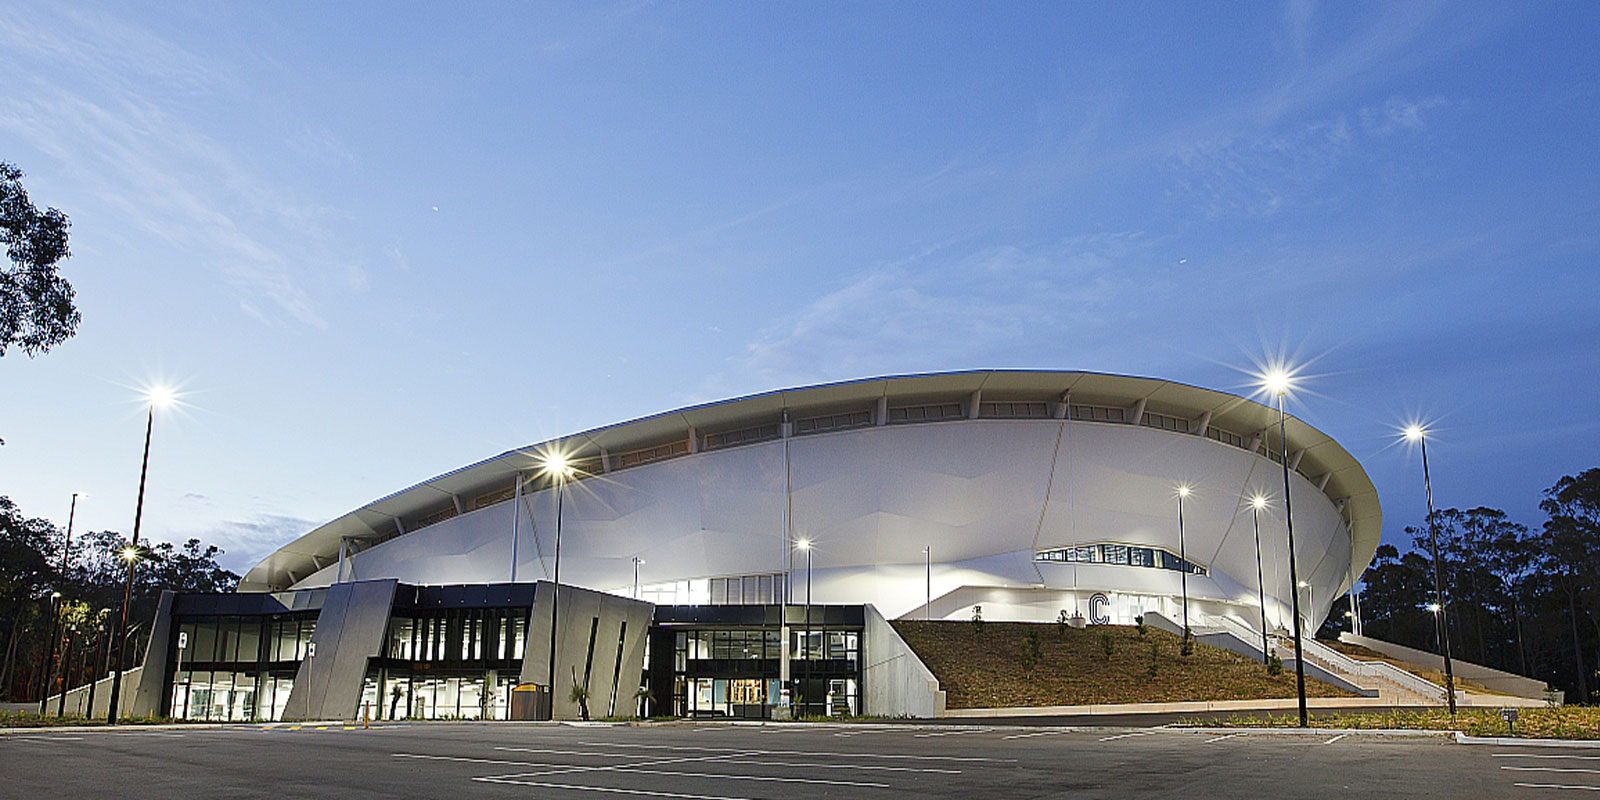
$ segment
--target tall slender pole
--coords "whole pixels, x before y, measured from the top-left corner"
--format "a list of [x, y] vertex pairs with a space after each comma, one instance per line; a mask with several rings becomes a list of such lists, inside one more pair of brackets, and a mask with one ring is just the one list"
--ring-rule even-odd
[[1286, 431], [1286, 414], [1284, 408], [1284, 392], [1280, 391], [1277, 398], [1280, 421], [1280, 458], [1282, 469], [1285, 500], [1285, 516], [1290, 574], [1294, 642], [1295, 646], [1298, 711], [1300, 727], [1308, 727], [1308, 721], [1301, 620], [1299, 604], [1298, 578], [1294, 536], [1292, 522], [1292, 506]]
[[[55, 649], [57, 641], [57, 630], [60, 614], [60, 603], [58, 597], [52, 597], [52, 613], [45, 665], [45, 690], [41, 699], [40, 711], [41, 717], [46, 711], [46, 704], [53, 682]], [[69, 513], [69, 524], [65, 534], [60, 569], [56, 582], [58, 586], [65, 580], [68, 567], [72, 533], [75, 516], [75, 505], [80, 493], [73, 492]]]
[[564, 467], [556, 474], [557, 486], [557, 513], [554, 555], [553, 584], [551, 600], [550, 637], [547, 674], [550, 696], [551, 719], [554, 719], [555, 695], [555, 683], [554, 679], [557, 661], [557, 623], [558, 623], [560, 547], [562, 528], [565, 471]]
[[1182, 611], [1184, 632], [1183, 637], [1183, 644], [1185, 648], [1189, 648], [1192, 637], [1189, 616], [1189, 606], [1187, 588], [1187, 577], [1189, 570], [1189, 561], [1187, 563], [1184, 528], [1183, 499], [1188, 493], [1187, 486], [1179, 489], [1178, 500], [1178, 519], [1180, 539], [1180, 571], [1183, 602]]
[[1259, 503], [1252, 502], [1252, 518], [1258, 576], [1258, 594], [1261, 618], [1262, 652], [1263, 665], [1269, 662], [1267, 624], [1264, 593], [1264, 575], [1261, 554], [1259, 523]]
[[[783, 585], [779, 600], [779, 624], [780, 632], [779, 662], [780, 710], [775, 713], [780, 720], [793, 717], [794, 696], [791, 672], [791, 630], [788, 622], [787, 609], [792, 600], [793, 551], [792, 538], [792, 513], [790, 439], [792, 433], [788, 413], [784, 410], [781, 430], [784, 465], [784, 500], [782, 517], [783, 569]], [[783, 692], [789, 692], [789, 707], [782, 707], [781, 700]]]
[[813, 665], [814, 654], [812, 650], [812, 643], [810, 638], [811, 630], [812, 582], [812, 558], [811, 547], [806, 547], [806, 587], [805, 610], [805, 630], [806, 642], [805, 677], [810, 678], [813, 672]]
[[520, 518], [522, 514], [522, 498], [523, 476], [519, 471], [515, 479], [513, 499], [513, 515], [511, 537], [509, 575], [510, 583], [516, 583], [517, 563], [519, 552], [519, 538]]
[[1448, 708], [1453, 717], [1457, 712], [1453, 675], [1450, 634], [1448, 627], [1447, 610], [1443, 587], [1441, 561], [1438, 540], [1438, 533], [1431, 491], [1431, 479], [1426, 448], [1426, 435], [1419, 436], [1424, 473], [1428, 520], [1432, 553], [1436, 603], [1438, 607], [1437, 619], [1441, 640], [1441, 652], [1444, 662]]
[[84, 716], [86, 719], [92, 717], [94, 713], [94, 703], [97, 683], [100, 672], [102, 645], [103, 641], [109, 649], [109, 642], [105, 642], [106, 618], [106, 610], [102, 609], [97, 617], [96, 636], [94, 648], [90, 658], [90, 670], [88, 694]]
[[137, 562], [137, 552], [142, 520], [142, 509], [146, 486], [153, 420], [154, 406], [152, 401], [147, 416], [147, 426], [131, 547], [126, 559], [128, 563], [123, 602], [117, 634], [114, 640], [113, 675], [107, 718], [107, 725], [117, 725], [122, 678], [123, 659], [131, 599], [131, 593]]
[[925, 564], [925, 621], [931, 621], [931, 546], [924, 546]]
[[636, 556], [632, 558], [633, 568], [633, 598], [637, 601], [640, 597], [639, 572], [639, 568], [643, 561]]

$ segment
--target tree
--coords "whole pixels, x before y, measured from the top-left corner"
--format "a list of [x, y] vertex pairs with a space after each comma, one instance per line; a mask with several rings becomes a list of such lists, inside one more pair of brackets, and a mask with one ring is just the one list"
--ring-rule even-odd
[[[1576, 683], [1580, 701], [1587, 703], [1590, 696], [1588, 688], [1589, 676], [1586, 664], [1595, 663], [1585, 659], [1586, 645], [1600, 638], [1600, 468], [1593, 468], [1575, 476], [1566, 476], [1545, 492], [1546, 498], [1540, 505], [1549, 517], [1539, 538], [1539, 550], [1545, 572], [1553, 577], [1566, 601], [1576, 665]], [[1585, 627], [1593, 629], [1593, 638], [1584, 635]]]
[[8, 346], [16, 345], [31, 357], [45, 352], [73, 335], [80, 320], [73, 287], [57, 273], [57, 264], [68, 256], [68, 216], [53, 207], [42, 211], [32, 204], [21, 183], [24, 173], [12, 164], [0, 161], [0, 242], [5, 245], [11, 266], [0, 270], [0, 356], [4, 356]]

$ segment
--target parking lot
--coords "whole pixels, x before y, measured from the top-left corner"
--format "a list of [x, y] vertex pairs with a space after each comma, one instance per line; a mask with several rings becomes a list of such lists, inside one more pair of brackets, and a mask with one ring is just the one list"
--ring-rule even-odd
[[1600, 791], [1600, 750], [1460, 745], [1441, 737], [1090, 728], [876, 725], [681, 725], [637, 727], [603, 725], [420, 723], [373, 727], [322, 724], [152, 730], [10, 732], [0, 738], [0, 797], [493, 797], [574, 797], [618, 795], [696, 800], [772, 800], [808, 797], [1186, 797], [1541, 797]]

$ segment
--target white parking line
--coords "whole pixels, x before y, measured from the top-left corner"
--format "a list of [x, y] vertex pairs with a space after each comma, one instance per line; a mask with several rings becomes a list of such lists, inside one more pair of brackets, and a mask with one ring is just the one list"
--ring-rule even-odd
[[1150, 732], [1134, 732], [1119, 735], [1115, 735], [1102, 738], [1098, 740], [1103, 742], [1117, 740], [1126, 738], [1150, 735]]
[[1351, 734], [1345, 733], [1333, 737], [1323, 742], [1324, 745], [1329, 745], [1349, 736]]
[[877, 782], [838, 780], [829, 779], [695, 772], [651, 769], [633, 765], [618, 765], [618, 766], [540, 773], [522, 773], [500, 776], [507, 779], [517, 779], [527, 777], [543, 777], [553, 774], [572, 774], [576, 772], [606, 772], [703, 779], [805, 784], [868, 788], [890, 788], [889, 784]]
[[989, 729], [964, 729], [960, 730], [916, 734], [913, 738], [925, 738], [961, 735], [987, 732]]
[[476, 777], [471, 780], [482, 782], [521, 785], [539, 788], [562, 789], [669, 798], [680, 800], [751, 800], [751, 798], [705, 795], [701, 795], [608, 787], [576, 785], [530, 781], [490, 777]]
[[1544, 772], [1567, 773], [1600, 774], [1600, 769], [1568, 767], [1533, 767], [1511, 766], [1503, 766], [1499, 769], [1507, 771], [1530, 771]]
[[22, 735], [16, 735], [5, 737], [8, 739], [19, 741], [82, 741], [85, 737], [77, 736], [55, 736], [24, 734]]
[[[1017, 759], [962, 756], [946, 756], [899, 754], [857, 753], [780, 750], [767, 750], [664, 745], [582, 742], [589, 746], [685, 751], [714, 752], [755, 755], [785, 755], [892, 760], [918, 760], [997, 763], [1015, 763]], [[502, 748], [495, 749], [517, 750], [519, 748]]]
[[1576, 755], [1569, 755], [1510, 753], [1495, 753], [1492, 757], [1509, 758], [1554, 759], [1600, 760], [1600, 756]]
[[1600, 786], [1569, 785], [1551, 784], [1515, 783], [1514, 786], [1524, 788], [1553, 789], [1583, 790], [1592, 791], [1600, 791]]
[[1007, 740], [1070, 733], [1074, 732], [1074, 729], [1060, 729], [1021, 734], [1012, 735], [1001, 737]]
[[1234, 733], [1230, 734], [1222, 735], [1206, 740], [1206, 743], [1211, 743], [1225, 740], [1246, 735], [1243, 733]]

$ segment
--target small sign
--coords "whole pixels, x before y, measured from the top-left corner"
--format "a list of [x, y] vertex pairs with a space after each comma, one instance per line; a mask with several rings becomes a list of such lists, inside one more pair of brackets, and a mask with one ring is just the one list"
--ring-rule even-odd
[[778, 705], [781, 708], [787, 708], [791, 707], [791, 691], [789, 687], [782, 687], [779, 694]]
[[186, 648], [188, 637], [187, 632], [179, 632], [177, 642], [177, 647], [181, 650]]
[[309, 642], [307, 648], [307, 657], [314, 657], [316, 651], [316, 647], [314, 642]]

